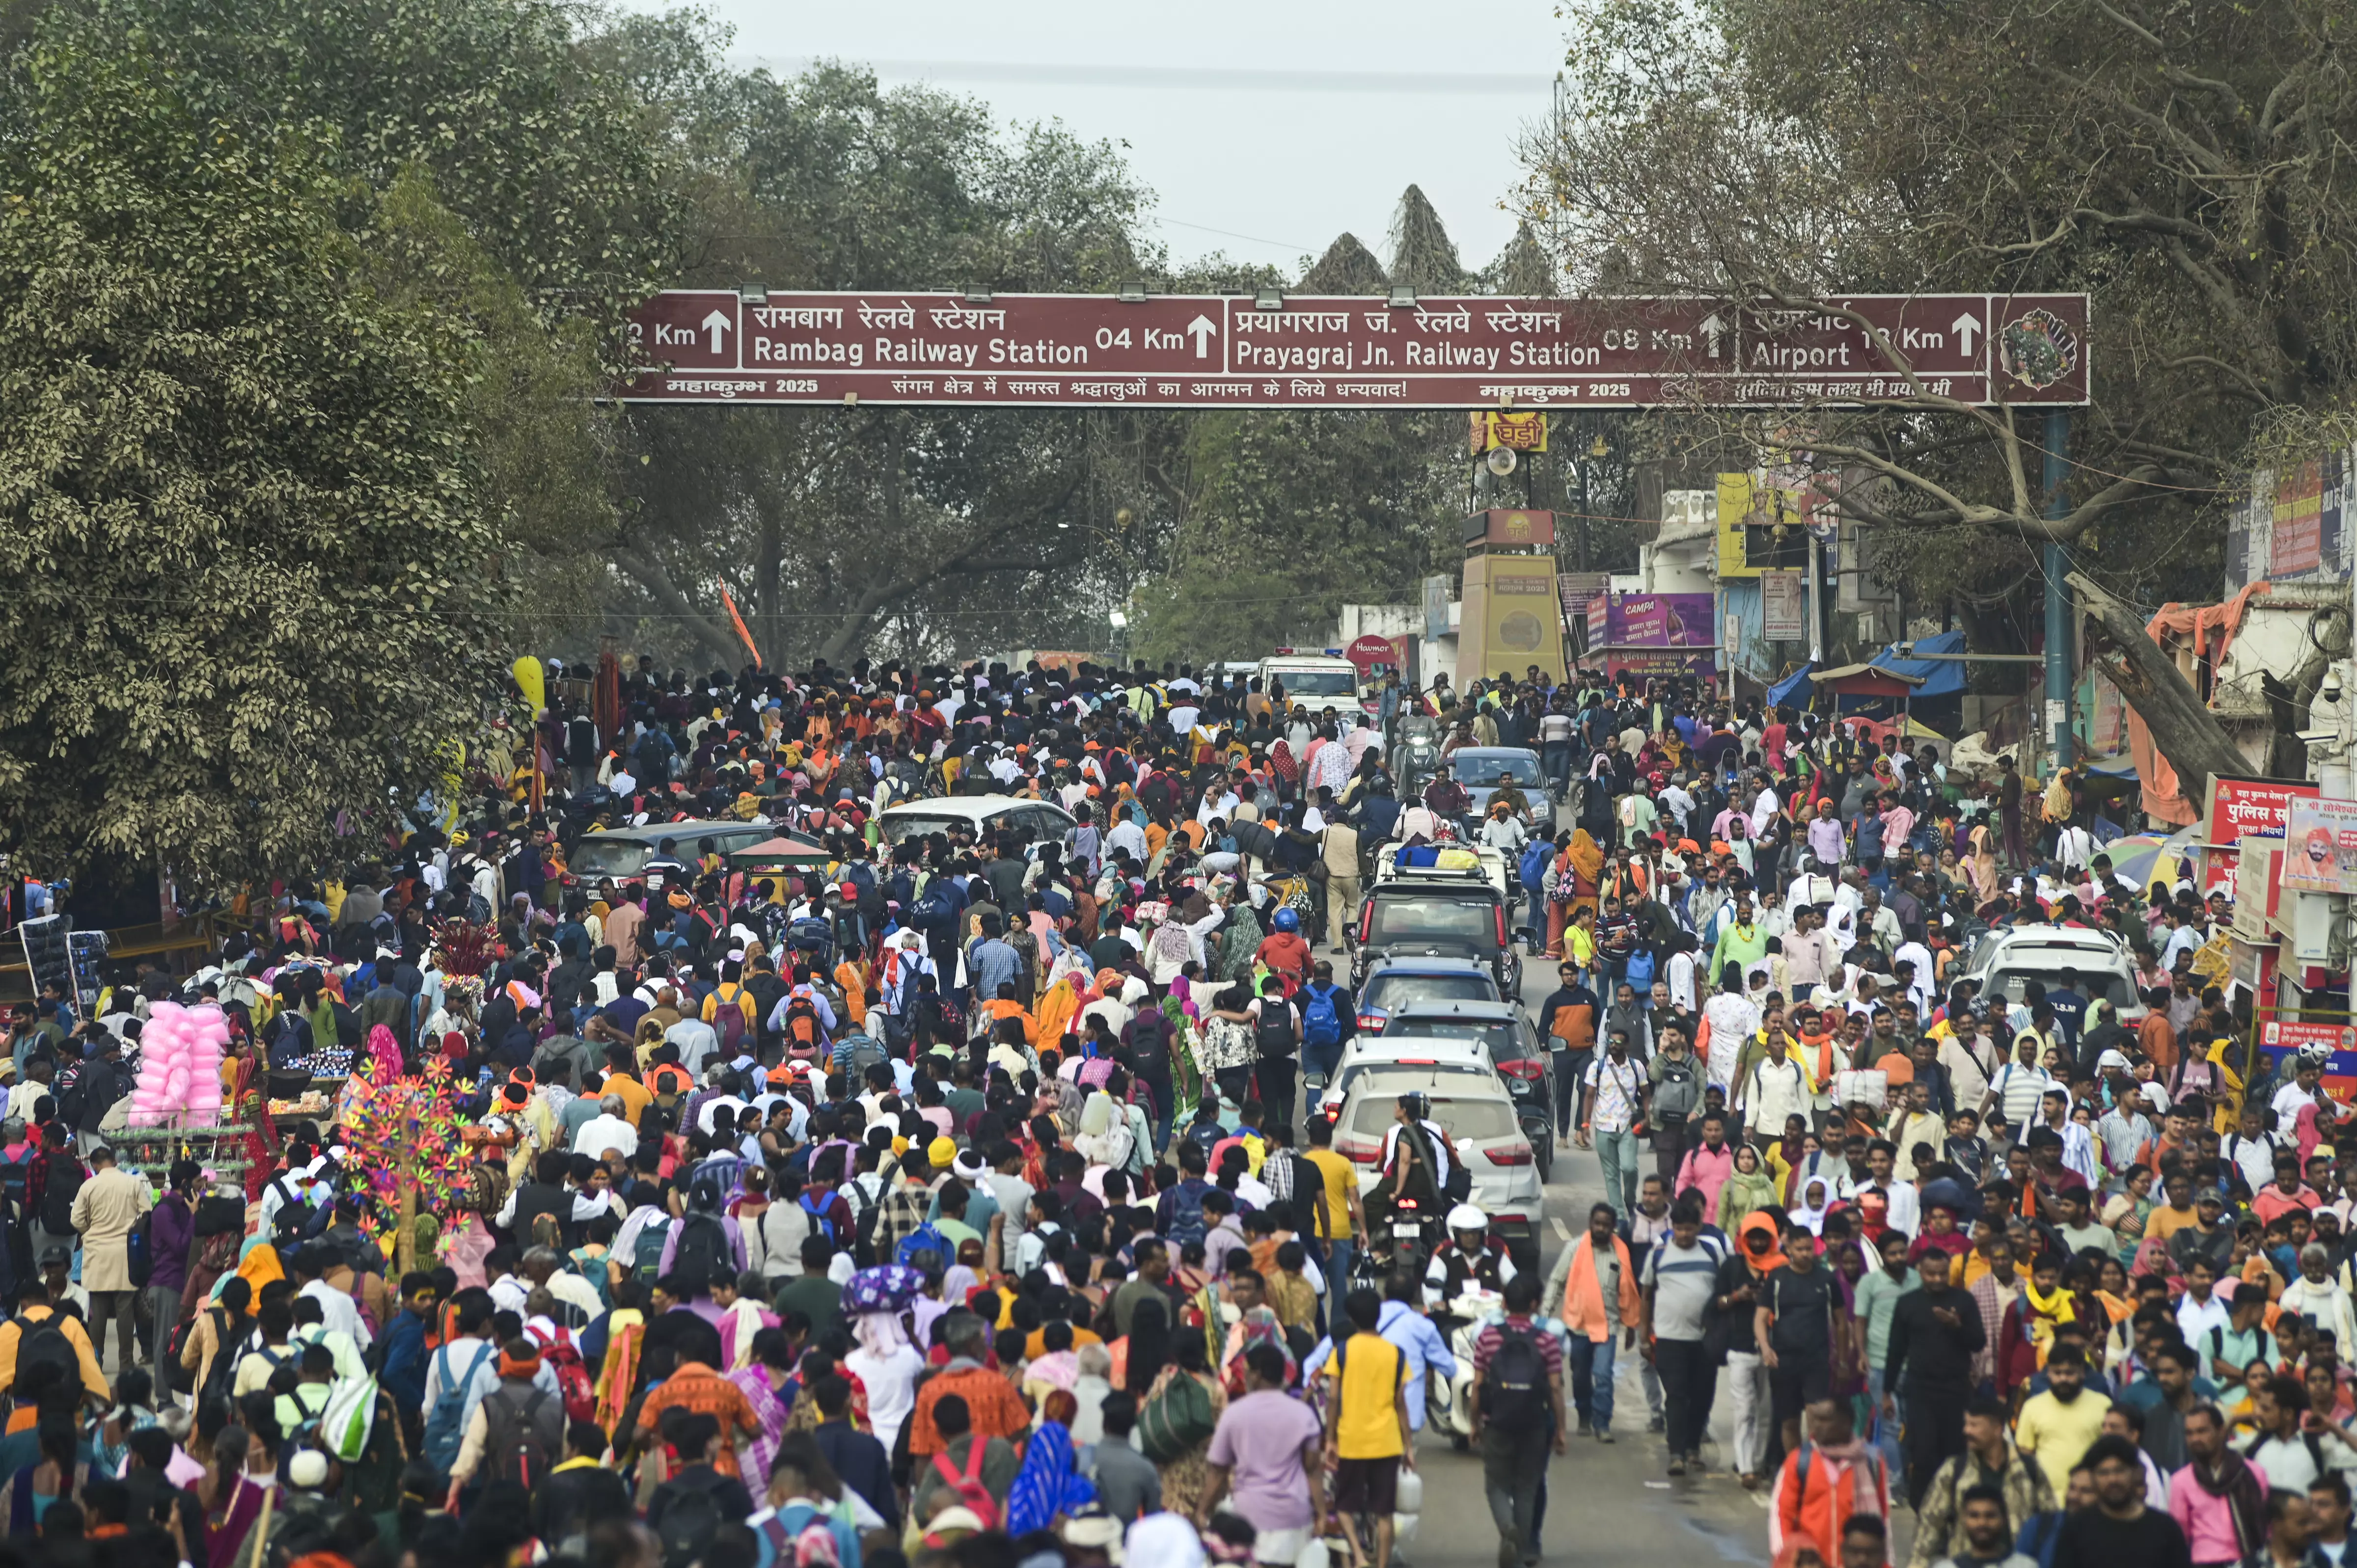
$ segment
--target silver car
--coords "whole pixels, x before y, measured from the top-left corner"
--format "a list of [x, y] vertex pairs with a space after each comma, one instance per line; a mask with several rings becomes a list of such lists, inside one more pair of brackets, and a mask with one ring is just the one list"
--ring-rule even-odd
[[1981, 999], [2020, 1002], [2026, 982], [2036, 980], [2050, 993], [2069, 987], [2091, 1002], [2101, 1000], [2112, 1005], [2123, 1025], [2135, 1026], [2148, 1010], [2136, 991], [2132, 958], [2126, 947], [2107, 933], [2083, 928], [2038, 924], [1990, 929], [1975, 941], [1960, 968], [1949, 977], [1979, 981]]
[[1493, 1069], [1437, 1061], [1429, 1065], [1371, 1065], [1350, 1084], [1335, 1128], [1334, 1150], [1360, 1166], [1361, 1192], [1371, 1190], [1380, 1179], [1386, 1133], [1394, 1124], [1398, 1097], [1414, 1091], [1428, 1095], [1434, 1120], [1448, 1137], [1455, 1158], [1462, 1161], [1473, 1178], [1470, 1201], [1488, 1215], [1491, 1230], [1512, 1249], [1517, 1268], [1536, 1268], [1544, 1197], [1534, 1149], [1521, 1130], [1516, 1107]]
[[1471, 816], [1477, 822], [1485, 817], [1501, 775], [1508, 779], [1528, 801], [1523, 822], [1533, 837], [1553, 837], [1556, 807], [1537, 751], [1522, 747], [1462, 746], [1447, 758], [1454, 778], [1467, 791], [1472, 801]]

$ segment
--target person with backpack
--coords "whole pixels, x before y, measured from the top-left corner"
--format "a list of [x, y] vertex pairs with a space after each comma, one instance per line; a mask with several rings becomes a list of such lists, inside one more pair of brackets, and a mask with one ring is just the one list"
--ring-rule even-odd
[[941, 1396], [931, 1406], [931, 1421], [941, 1444], [916, 1463], [911, 1488], [910, 1516], [920, 1526], [929, 1526], [949, 1509], [961, 1508], [974, 1514], [980, 1529], [997, 1529], [1004, 1517], [1005, 1503], [1020, 1467], [1020, 1457], [1006, 1437], [974, 1432], [968, 1401], [954, 1392]]
[[70, 1383], [79, 1380], [83, 1399], [104, 1409], [113, 1402], [110, 1387], [80, 1319], [54, 1305], [49, 1287], [38, 1276], [23, 1281], [16, 1287], [15, 1314], [0, 1326], [0, 1396], [8, 1393], [29, 1367], [54, 1365]]
[[1717, 1376], [1706, 1338], [1717, 1274], [1728, 1253], [1722, 1239], [1703, 1234], [1704, 1208], [1696, 1194], [1684, 1193], [1670, 1209], [1670, 1233], [1656, 1240], [1641, 1264], [1640, 1352], [1660, 1378], [1669, 1452], [1668, 1475], [1702, 1472], [1700, 1444], [1707, 1431]]
[[498, 1348], [498, 1383], [477, 1402], [450, 1474], [452, 1499], [481, 1472], [482, 1478], [513, 1481], [531, 1491], [564, 1460], [565, 1416], [564, 1398], [536, 1384], [543, 1365], [540, 1351], [529, 1337], [519, 1337]]
[[1289, 1126], [1293, 1121], [1296, 1059], [1303, 1037], [1300, 1015], [1285, 995], [1286, 982], [1280, 974], [1271, 974], [1262, 983], [1262, 993], [1250, 1004], [1257, 1058], [1254, 1070], [1260, 1090], [1258, 1098], [1268, 1119]]
[[1482, 1329], [1473, 1346], [1474, 1381], [1468, 1397], [1472, 1438], [1480, 1447], [1487, 1500], [1501, 1540], [1499, 1561], [1531, 1562], [1537, 1558], [1536, 1513], [1549, 1455], [1567, 1453], [1568, 1425], [1565, 1403], [1563, 1354], [1559, 1339], [1534, 1317], [1541, 1295], [1537, 1275], [1524, 1273], [1505, 1283], [1503, 1319]]
[[1887, 1531], [1889, 1516], [1889, 1479], [1878, 1449], [1857, 1436], [1848, 1401], [1826, 1398], [1809, 1404], [1806, 1411], [1808, 1439], [1787, 1455], [1772, 1484], [1769, 1514], [1770, 1555], [1781, 1558], [1788, 1541], [1813, 1545], [1824, 1563], [1841, 1563], [1844, 1535], [1860, 1516], [1881, 1522]]
[[420, 1455], [446, 1473], [455, 1465], [478, 1402], [498, 1385], [497, 1347], [489, 1337], [494, 1307], [488, 1290], [474, 1287], [459, 1292], [452, 1303], [456, 1331], [428, 1359], [423, 1393], [424, 1424]]
[[[733, 1456], [719, 1420], [710, 1413], [683, 1410], [666, 1425], [665, 1439], [683, 1462], [679, 1469], [657, 1486], [648, 1503], [646, 1524], [662, 1547], [665, 1568], [684, 1568], [704, 1557], [721, 1524], [743, 1521], [755, 1510], [752, 1497], [734, 1470]], [[718, 1462], [724, 1455], [733, 1462], [725, 1472]]]
[[1322, 959], [1313, 965], [1311, 980], [1295, 997], [1301, 1022], [1302, 1069], [1305, 1080], [1315, 1079], [1314, 1087], [1323, 1089], [1338, 1068], [1347, 1043], [1356, 1033], [1355, 1003], [1351, 991], [1334, 983], [1332, 963]]

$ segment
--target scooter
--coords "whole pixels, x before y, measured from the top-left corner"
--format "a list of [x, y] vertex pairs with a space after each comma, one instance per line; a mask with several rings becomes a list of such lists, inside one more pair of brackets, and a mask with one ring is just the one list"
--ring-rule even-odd
[[1503, 1297], [1495, 1292], [1469, 1291], [1445, 1305], [1446, 1319], [1456, 1325], [1447, 1337], [1456, 1368], [1455, 1375], [1445, 1380], [1428, 1370], [1426, 1380], [1428, 1428], [1446, 1434], [1455, 1451], [1468, 1450], [1473, 1435], [1470, 1403], [1475, 1343], [1483, 1328], [1502, 1316]]
[[[1446, 1305], [1446, 1316], [1456, 1324], [1448, 1338], [1458, 1371], [1447, 1380], [1426, 1374], [1427, 1424], [1432, 1430], [1446, 1434], [1454, 1450], [1468, 1450], [1472, 1438], [1470, 1397], [1475, 1380], [1473, 1369], [1475, 1343], [1484, 1329], [1503, 1320], [1503, 1296], [1494, 1292], [1469, 1291]], [[1560, 1318], [1548, 1316], [1534, 1319], [1538, 1327], [1555, 1336], [1559, 1343], [1566, 1340], [1566, 1331]]]

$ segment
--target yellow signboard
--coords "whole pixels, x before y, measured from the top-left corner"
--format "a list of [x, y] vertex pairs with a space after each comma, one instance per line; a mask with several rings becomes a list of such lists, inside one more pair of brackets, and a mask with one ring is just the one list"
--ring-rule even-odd
[[1495, 447], [1506, 447], [1522, 452], [1544, 452], [1547, 450], [1548, 423], [1544, 412], [1514, 413], [1493, 411], [1476, 411], [1469, 415], [1469, 447], [1477, 455]]

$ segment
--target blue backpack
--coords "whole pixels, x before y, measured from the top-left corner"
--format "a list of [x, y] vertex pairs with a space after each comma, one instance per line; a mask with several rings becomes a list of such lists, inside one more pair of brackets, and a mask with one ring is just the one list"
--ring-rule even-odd
[[493, 1353], [491, 1345], [482, 1345], [464, 1378], [454, 1381], [450, 1376], [449, 1348], [446, 1345], [437, 1353], [440, 1374], [440, 1389], [428, 1413], [424, 1430], [423, 1451], [425, 1457], [446, 1474], [457, 1457], [465, 1436], [464, 1419], [468, 1412], [468, 1394], [479, 1372]]
[[823, 1235], [831, 1243], [836, 1243], [835, 1227], [820, 1206], [815, 1206], [806, 1191], [799, 1198], [799, 1206], [808, 1217], [811, 1229]]
[[1525, 890], [1535, 893], [1543, 890], [1545, 869], [1553, 853], [1553, 844], [1546, 840], [1539, 839], [1531, 843], [1523, 851], [1518, 867], [1519, 880]]
[[894, 1262], [905, 1267], [914, 1267], [917, 1253], [930, 1251], [945, 1269], [955, 1262], [957, 1249], [934, 1224], [928, 1222], [918, 1227], [902, 1239], [895, 1251]]
[[1341, 1036], [1340, 1022], [1335, 1002], [1340, 988], [1330, 984], [1321, 989], [1314, 983], [1304, 988], [1303, 1016], [1304, 1038], [1308, 1045], [1325, 1047], [1339, 1043]]
[[1203, 1241], [1208, 1232], [1201, 1198], [1202, 1192], [1209, 1190], [1209, 1184], [1200, 1184], [1190, 1192], [1189, 1181], [1182, 1180], [1172, 1191], [1172, 1214], [1167, 1240], [1176, 1247]]
[[1649, 990], [1655, 978], [1656, 961], [1651, 948], [1639, 947], [1631, 955], [1626, 963], [1624, 975], [1625, 981], [1641, 996]]

